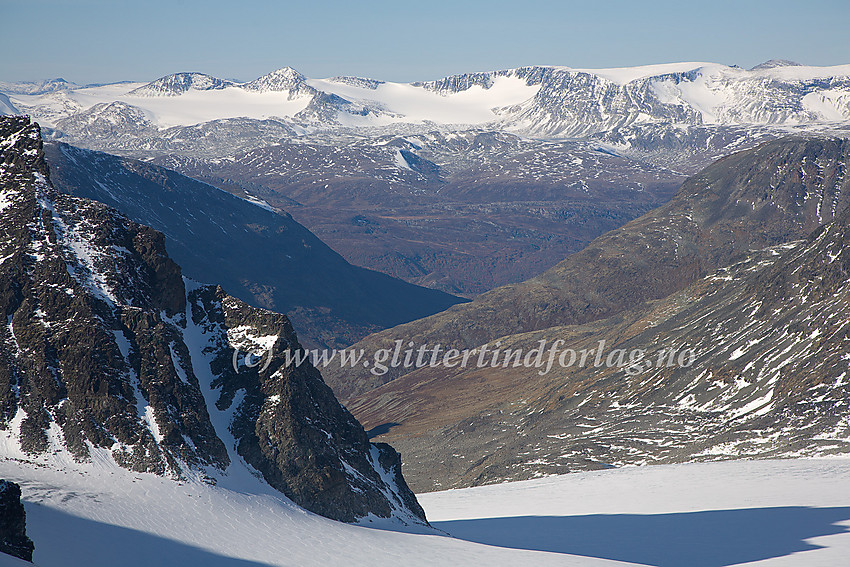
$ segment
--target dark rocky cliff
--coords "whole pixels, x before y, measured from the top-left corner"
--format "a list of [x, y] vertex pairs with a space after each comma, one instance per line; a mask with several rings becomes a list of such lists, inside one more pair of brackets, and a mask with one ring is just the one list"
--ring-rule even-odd
[[19, 485], [10, 481], [0, 480], [0, 552], [8, 554], [31, 562], [35, 545], [26, 534], [26, 513], [21, 502], [21, 490]]
[[390, 447], [370, 444], [360, 424], [338, 403], [313, 366], [284, 367], [277, 358], [266, 370], [230, 368], [236, 350], [244, 348], [244, 337], [265, 336], [296, 351], [301, 348], [287, 317], [250, 307], [213, 286], [203, 286], [183, 278], [180, 267], [168, 257], [162, 234], [121, 216], [117, 211], [99, 203], [58, 193], [51, 185], [37, 126], [24, 117], [0, 118], [0, 229], [4, 234], [0, 248], [0, 306], [6, 319], [0, 330], [0, 424], [20, 447], [20, 458], [48, 463], [57, 452], [68, 452], [75, 460], [110, 459], [128, 469], [180, 478], [200, 476], [211, 481], [246, 463], [271, 484], [304, 508], [335, 519], [352, 522], [369, 515], [423, 523], [424, 514], [401, 477], [399, 457]]

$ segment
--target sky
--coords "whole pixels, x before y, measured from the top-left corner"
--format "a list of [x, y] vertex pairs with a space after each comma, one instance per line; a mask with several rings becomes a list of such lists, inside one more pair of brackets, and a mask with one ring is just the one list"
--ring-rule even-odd
[[248, 80], [288, 65], [313, 78], [354, 75], [392, 81], [428, 80], [458, 73], [510, 68], [526, 65], [561, 65], [579, 68], [617, 67], [683, 61], [703, 61], [750, 67], [774, 57], [812, 65], [850, 64], [850, 47], [846, 27], [850, 17], [850, 0], [764, 1], [760, 0], [668, 1], [622, 1], [458, 0], [329, 2], [316, 0], [298, 2], [195, 0], [0, 0], [0, 80], [15, 81], [61, 77], [80, 84], [126, 80], [151, 80], [174, 72], [195, 71], [231, 79]]

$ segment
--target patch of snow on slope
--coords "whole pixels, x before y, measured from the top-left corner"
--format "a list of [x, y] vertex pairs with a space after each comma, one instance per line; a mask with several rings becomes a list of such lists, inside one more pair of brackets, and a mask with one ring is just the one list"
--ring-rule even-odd
[[835, 89], [812, 92], [805, 95], [802, 99], [802, 104], [805, 109], [819, 114], [824, 120], [833, 121], [841, 121], [850, 120], [850, 93]]
[[0, 93], [0, 115], [14, 115], [19, 114], [19, 112], [12, 103], [7, 95]]
[[409, 164], [402, 154], [400, 150], [396, 150], [394, 153], [394, 161], [395, 165], [401, 169], [405, 169], [411, 171], [413, 171]]
[[102, 271], [96, 265], [109, 257], [90, 243], [84, 234], [76, 227], [70, 226], [58, 215], [54, 214], [53, 220], [57, 228], [58, 236], [66, 249], [70, 254], [70, 260], [66, 258], [68, 272], [79, 284], [87, 289], [93, 294], [111, 305], [117, 304], [117, 299], [113, 289], [106, 280]]
[[14, 204], [12, 197], [19, 194], [19, 193], [12, 190], [6, 190], [0, 194], [0, 212], [1, 212], [10, 206]]

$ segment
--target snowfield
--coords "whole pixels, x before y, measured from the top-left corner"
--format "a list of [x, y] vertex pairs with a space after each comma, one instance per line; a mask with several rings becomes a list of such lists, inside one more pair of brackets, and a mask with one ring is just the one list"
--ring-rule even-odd
[[[221, 567], [339, 565], [551, 565], [579, 566], [634, 565], [717, 567], [752, 562], [756, 565], [845, 566], [850, 556], [850, 459], [745, 461], [624, 468], [420, 495], [433, 527], [451, 533], [454, 538], [439, 533], [406, 533], [338, 523], [306, 512], [272, 491], [254, 493], [207, 485], [196, 481], [178, 482], [96, 463], [59, 469], [7, 460], [0, 462], [0, 476], [21, 484], [28, 516], [28, 533], [36, 544], [35, 563], [41, 566], [190, 566]], [[0, 567], [22, 565], [18, 561], [2, 558]]]
[[554, 552], [617, 560], [625, 563], [657, 566], [717, 567], [742, 564], [779, 566], [834, 567], [850, 565], [850, 459], [816, 459], [808, 460], [738, 461], [675, 465], [631, 467], [419, 495], [431, 524], [462, 539], [501, 546]]
[[539, 89], [539, 85], [528, 85], [525, 80], [514, 77], [496, 77], [489, 89], [476, 85], [460, 92], [445, 95], [410, 84], [384, 82], [372, 89], [340, 83], [332, 80], [309, 80], [308, 84], [321, 91], [338, 95], [346, 99], [383, 109], [393, 116], [361, 121], [360, 125], [384, 125], [396, 122], [422, 122], [429, 121], [441, 124], [483, 124], [493, 121], [496, 117], [493, 109], [519, 104], [533, 97]]
[[[290, 99], [290, 91], [250, 92], [238, 86], [206, 91], [190, 90], [177, 96], [138, 96], [130, 92], [146, 84], [137, 82], [83, 88], [39, 95], [15, 95], [9, 103], [10, 111], [0, 106], [0, 114], [11, 114], [11, 106], [15, 101], [25, 109], [41, 108], [40, 123], [53, 127], [56, 120], [101, 103], [122, 102], [141, 109], [149, 121], [160, 128], [194, 125], [214, 120], [240, 117], [258, 119], [291, 117], [306, 109], [313, 95], [300, 95]], [[343, 84], [327, 79], [309, 80], [308, 84], [327, 93], [339, 95], [351, 101], [372, 105], [388, 114], [379, 117], [344, 116], [348, 126], [377, 126], [395, 123], [432, 121], [442, 123], [483, 124], [497, 118], [491, 108], [518, 104], [534, 96], [540, 86], [529, 86], [522, 80], [510, 77], [500, 77], [489, 90], [477, 87], [447, 96], [408, 84], [384, 82], [374, 89]]]

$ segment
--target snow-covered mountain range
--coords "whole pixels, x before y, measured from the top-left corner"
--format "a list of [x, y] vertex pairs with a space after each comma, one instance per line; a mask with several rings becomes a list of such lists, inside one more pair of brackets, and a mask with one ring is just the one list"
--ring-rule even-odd
[[42, 124], [63, 131], [83, 124], [113, 123], [117, 128], [116, 114], [138, 128], [159, 130], [231, 118], [278, 119], [304, 129], [395, 126], [403, 124], [490, 125], [530, 136], [561, 138], [583, 136], [636, 124], [667, 123], [686, 125], [775, 125], [826, 124], [850, 120], [850, 65], [813, 67], [775, 60], [749, 70], [712, 63], [678, 63], [615, 69], [577, 69], [566, 67], [540, 66], [458, 75], [428, 82], [396, 83], [353, 77], [310, 79], [288, 66], [248, 82], [240, 83], [199, 73], [176, 73], [145, 84], [136, 82], [82, 87], [58, 80], [42, 84], [0, 84], [0, 91], [10, 96], [15, 107], [30, 114]]

